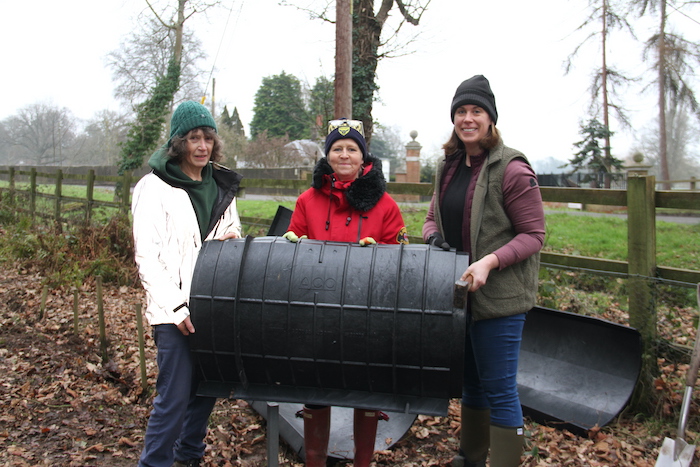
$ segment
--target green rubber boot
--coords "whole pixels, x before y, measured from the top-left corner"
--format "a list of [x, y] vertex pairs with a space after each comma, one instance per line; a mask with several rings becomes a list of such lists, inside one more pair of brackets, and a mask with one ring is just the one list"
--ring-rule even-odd
[[452, 459], [451, 467], [485, 467], [485, 462], [488, 455], [490, 443], [490, 409], [475, 409], [463, 406], [461, 408], [461, 422], [460, 453]]
[[490, 430], [491, 446], [490, 467], [519, 467], [524, 444], [524, 432], [523, 427], [504, 427], [491, 425]]

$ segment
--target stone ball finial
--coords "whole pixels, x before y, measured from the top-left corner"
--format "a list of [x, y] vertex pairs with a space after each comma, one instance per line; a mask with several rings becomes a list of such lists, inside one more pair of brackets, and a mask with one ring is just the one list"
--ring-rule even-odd
[[640, 152], [636, 152], [633, 156], [633, 160], [638, 164], [640, 164], [644, 159], [644, 157], [642, 153]]
[[410, 133], [410, 137], [415, 141], [416, 137], [417, 137], [418, 133], [416, 130], [412, 130]]

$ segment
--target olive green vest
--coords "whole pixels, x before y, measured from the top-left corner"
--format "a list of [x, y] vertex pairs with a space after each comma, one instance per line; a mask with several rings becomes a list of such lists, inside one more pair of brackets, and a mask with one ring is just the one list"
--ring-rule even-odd
[[[472, 254], [469, 262], [474, 262], [493, 252], [510, 241], [515, 235], [512, 224], [505, 211], [504, 206], [502, 188], [505, 169], [510, 161], [517, 158], [527, 161], [523, 154], [505, 146], [502, 142], [491, 151], [486, 159], [477, 179], [473, 197], [470, 223], [471, 247]], [[536, 303], [540, 257], [539, 252], [502, 270], [495, 269], [491, 271], [486, 284], [471, 295], [471, 313], [474, 320], [487, 319], [512, 315], [529, 311]], [[438, 167], [436, 176], [434, 217], [441, 234], [444, 236], [439, 204], [440, 194], [440, 181], [444, 167], [444, 160]]]

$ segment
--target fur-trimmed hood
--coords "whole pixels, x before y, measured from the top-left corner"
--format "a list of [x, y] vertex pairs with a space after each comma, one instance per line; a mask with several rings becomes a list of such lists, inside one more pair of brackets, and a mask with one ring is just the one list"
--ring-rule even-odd
[[[364, 161], [365, 164], [371, 163], [372, 167], [368, 173], [362, 175], [349, 186], [346, 191], [346, 198], [349, 204], [355, 209], [366, 212], [373, 208], [381, 198], [386, 190], [386, 181], [383, 174], [381, 164], [381, 160], [368, 153]], [[325, 157], [318, 161], [314, 169], [311, 187], [320, 190], [324, 188], [324, 184], [328, 184], [330, 189], [331, 180], [329, 176], [335, 173]]]

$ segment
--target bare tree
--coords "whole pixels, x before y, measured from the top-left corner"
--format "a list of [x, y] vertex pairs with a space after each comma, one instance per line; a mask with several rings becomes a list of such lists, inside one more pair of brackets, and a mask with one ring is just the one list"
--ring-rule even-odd
[[370, 152], [378, 158], [388, 160], [389, 167], [391, 176], [395, 173], [397, 168], [405, 165], [406, 145], [406, 135], [402, 135], [397, 127], [393, 126], [385, 126], [378, 123], [375, 128], [374, 135], [370, 148]]
[[129, 123], [126, 115], [108, 110], [104, 110], [97, 113], [87, 122], [83, 131], [76, 139], [74, 155], [68, 160], [69, 165], [114, 166], [118, 163], [121, 150], [120, 144], [126, 140]]
[[[667, 114], [667, 101], [669, 97], [685, 103], [690, 111], [700, 120], [700, 107], [689, 81], [695, 72], [696, 66], [700, 64], [700, 45], [686, 40], [682, 36], [668, 31], [667, 14], [667, 5], [676, 10], [678, 9], [666, 0], [632, 0], [632, 6], [637, 8], [640, 16], [644, 15], [648, 12], [658, 12], [659, 30], [646, 41], [645, 58], [650, 54], [655, 55], [654, 67], [656, 76], [654, 82], [657, 86], [658, 103], [659, 147], [658, 155], [659, 159], [660, 176], [665, 182], [670, 179], [668, 150], [669, 151]], [[663, 188], [670, 189], [670, 184], [666, 183]]]
[[288, 152], [285, 147], [289, 142], [288, 136], [268, 137], [267, 130], [263, 130], [256, 138], [248, 142], [244, 149], [245, 151], [242, 158], [245, 161], [243, 165], [247, 167], [270, 168], [287, 166], [289, 161]]
[[[399, 33], [406, 23], [418, 26], [422, 15], [427, 9], [432, 0], [353, 0], [353, 39], [352, 100], [353, 118], [364, 121], [365, 133], [368, 144], [371, 140], [373, 128], [372, 110], [376, 92], [379, 88], [376, 82], [377, 67], [380, 60], [394, 56], [414, 39], [399, 40]], [[327, 1], [320, 12], [297, 6], [298, 9], [308, 12], [312, 18], [323, 20], [335, 24], [335, 20], [330, 18], [329, 13], [335, 1]], [[389, 30], [384, 30], [394, 6], [399, 10], [399, 23]], [[282, 5], [293, 5], [291, 0], [281, 0]], [[375, 3], [379, 5], [375, 13]]]
[[10, 165], [12, 151], [7, 143], [8, 139], [8, 135], [5, 123], [4, 121], [0, 121], [0, 165]]
[[[374, 0], [353, 0], [354, 7], [353, 28], [353, 117], [364, 121], [367, 142], [370, 143], [373, 131], [372, 110], [376, 92], [379, 88], [377, 84], [377, 68], [379, 60], [389, 57], [398, 50], [395, 41], [400, 30], [405, 24], [418, 25], [431, 0], [418, 1], [414, 0], [381, 0], [379, 8], [375, 13]], [[399, 10], [401, 20], [394, 30], [384, 33], [386, 37], [382, 39], [383, 30], [394, 6]]]
[[239, 116], [237, 108], [235, 108], [230, 116], [228, 110], [225, 105], [222, 112], [218, 119], [218, 132], [225, 144], [223, 154], [222, 164], [230, 168], [234, 168], [238, 166], [238, 161], [244, 161], [247, 149], [248, 141], [245, 134], [244, 128]]
[[[624, 127], [630, 127], [630, 123], [626, 113], [620, 103], [617, 89], [622, 85], [630, 83], [632, 79], [626, 76], [609, 64], [608, 55], [608, 39], [612, 30], [621, 29], [628, 31], [633, 38], [635, 33], [625, 16], [617, 12], [618, 5], [610, 0], [594, 0], [589, 4], [591, 8], [590, 14], [576, 30], [593, 29], [568, 57], [565, 63], [565, 73], [567, 74], [571, 71], [574, 61], [582, 47], [592, 40], [600, 40], [601, 50], [601, 66], [594, 71], [592, 83], [590, 87], [591, 99], [589, 111], [593, 117], [597, 117], [601, 110], [603, 115], [603, 126], [610, 130], [610, 109], [614, 110], [618, 120]], [[613, 158], [611, 154], [611, 143], [610, 139], [613, 132], [608, 131], [604, 133], [604, 149], [603, 162], [607, 168], [606, 174], [610, 174], [613, 164]], [[605, 187], [610, 188], [610, 176], [605, 177]]]
[[[666, 112], [667, 120], [667, 156], [669, 164], [669, 175], [671, 180], [684, 180], [690, 177], [700, 175], [700, 156], [697, 151], [699, 141], [696, 121], [691, 116], [686, 104], [669, 100], [669, 105]], [[649, 172], [660, 177], [659, 150], [659, 144], [660, 138], [657, 131], [652, 127], [640, 132], [644, 135], [640, 142], [641, 150], [647, 162], [653, 166]], [[658, 128], [658, 123], [654, 121], [653, 126]]]
[[165, 74], [156, 78], [148, 98], [136, 106], [137, 119], [127, 135], [127, 140], [123, 146], [119, 168], [121, 174], [139, 167], [143, 164], [144, 157], [157, 146], [166, 120], [166, 116], [174, 101], [174, 97], [179, 87], [182, 67], [184, 23], [195, 13], [205, 11], [219, 2], [207, 3], [197, 0], [177, 0], [177, 6], [173, 8], [169, 1], [160, 10], [150, 0], [146, 0], [147, 5], [158, 23], [166, 30], [174, 32], [174, 42], [170, 50], [167, 69]]
[[672, 180], [677, 180], [688, 179], [692, 175], [697, 176], [700, 172], [698, 165], [700, 161], [697, 154], [690, 151], [693, 149], [697, 150], [697, 127], [694, 127], [688, 111], [684, 104], [679, 107], [670, 107], [667, 112], [668, 133], [667, 140], [669, 142], [667, 155], [670, 164], [669, 171], [669, 175]]
[[[124, 40], [121, 44], [120, 49], [110, 52], [107, 57], [107, 64], [111, 68], [113, 79], [116, 83], [114, 94], [116, 98], [128, 104], [132, 108], [149, 97], [158, 80], [164, 78], [167, 72], [169, 60], [173, 57], [176, 40], [176, 29], [164, 27], [156, 18], [149, 18], [141, 30]], [[201, 46], [201, 42], [190, 32], [183, 32], [183, 46], [180, 83], [173, 102], [195, 98], [199, 99], [204, 94], [201, 78], [203, 72], [198, 64], [207, 57]]]
[[60, 108], [44, 103], [36, 103], [20, 109], [17, 114], [6, 119], [3, 123], [4, 130], [2, 143], [14, 147], [13, 156], [18, 159], [9, 162], [13, 164], [50, 165], [62, 164], [69, 154], [70, 149], [75, 139], [76, 120], [67, 108]]
[[159, 8], [157, 0], [145, 0], [151, 12], [163, 28], [173, 31], [175, 34], [175, 39], [173, 47], [173, 54], [175, 61], [182, 67], [183, 63], [182, 59], [185, 48], [184, 37], [184, 25], [186, 21], [194, 15], [200, 13], [204, 13], [220, 4], [220, 0], [175, 0], [163, 0], [163, 5]]

